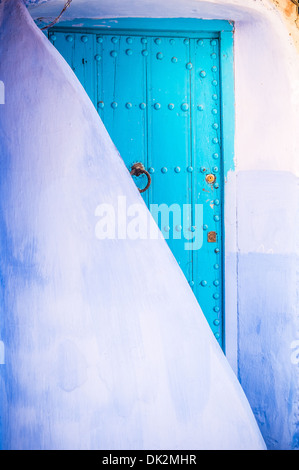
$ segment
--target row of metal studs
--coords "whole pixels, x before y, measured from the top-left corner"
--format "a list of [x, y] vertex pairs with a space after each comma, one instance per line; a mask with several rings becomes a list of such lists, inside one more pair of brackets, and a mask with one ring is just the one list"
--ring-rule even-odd
[[[181, 171], [181, 167], [177, 166], [178, 167], [174, 167], [174, 172], [176, 173], [180, 173]], [[168, 168], [166, 167], [161, 167], [161, 172], [164, 174], [168, 172]], [[187, 172], [192, 173], [194, 170], [192, 166], [189, 166], [186, 168]], [[149, 173], [153, 174], [155, 171], [156, 170], [152, 167], [151, 167], [148, 169]], [[214, 173], [217, 173], [219, 171], [218, 167], [214, 166], [212, 169]], [[201, 167], [200, 170], [201, 173], [203, 173], [207, 172], [207, 169], [205, 167]], [[214, 154], [214, 158], [219, 158], [219, 156], [218, 154]], [[219, 202], [218, 202], [214, 204], [218, 206], [219, 204]], [[218, 185], [216, 188], [217, 189]]]
[[[65, 38], [68, 42], [72, 42], [74, 38], [72, 35], [69, 34], [65, 36]], [[81, 36], [81, 41], [84, 43], [88, 42], [89, 38], [88, 36], [84, 35]], [[162, 44], [162, 39], [157, 37], [154, 41], [156, 45], [158, 45]], [[117, 37], [112, 37], [111, 40], [112, 43], [115, 44], [119, 42], [119, 38]], [[198, 45], [203, 46], [206, 42], [202, 39], [198, 39], [197, 42]], [[133, 44], [133, 38], [129, 37], [125, 39], [128, 44]], [[141, 40], [140, 40], [142, 44], [147, 44], [149, 39], [145, 38], [141, 38]], [[55, 42], [57, 38], [55, 34], [51, 34], [50, 39], [54, 42]], [[213, 39], [210, 42], [211, 46], [215, 46], [217, 45], [217, 41]], [[103, 37], [97, 37], [97, 41], [98, 43], [102, 43], [103, 41]], [[183, 41], [185, 45], [188, 45], [190, 41], [187, 37]], [[176, 44], [175, 43], [175, 39], [169, 39], [169, 43], [172, 45]]]
[[[187, 103], [183, 103], [180, 107], [182, 111], [186, 111], [185, 112], [189, 110], [189, 104]], [[162, 105], [161, 104], [157, 102], [152, 105], [153, 106], [155, 110], [157, 110], [161, 109]], [[127, 109], [131, 109], [133, 107], [133, 103], [128, 102], [124, 104]], [[169, 110], [173, 110], [175, 108], [175, 104], [170, 102], [167, 106]], [[103, 109], [105, 105], [104, 101], [99, 101], [98, 104], [98, 108]], [[114, 102], [110, 103], [110, 106], [114, 109], [118, 108], [118, 103], [114, 101]], [[139, 104], [140, 109], [145, 109], [147, 105], [145, 105], [147, 104], [143, 102]], [[218, 130], [219, 126], [217, 122], [216, 122], [212, 124], [212, 128]], [[204, 108], [203, 105], [197, 105], [197, 109], [202, 112]], [[212, 110], [212, 114], [214, 114], [214, 115], [218, 113], [217, 109], [216, 108]], [[213, 95], [213, 99], [216, 101], [219, 97], [217, 95]]]

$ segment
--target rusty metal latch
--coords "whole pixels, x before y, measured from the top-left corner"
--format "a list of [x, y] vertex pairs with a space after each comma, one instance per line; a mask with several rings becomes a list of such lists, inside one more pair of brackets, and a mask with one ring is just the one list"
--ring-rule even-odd
[[151, 177], [149, 173], [144, 167], [144, 166], [141, 162], [137, 162], [132, 166], [130, 174], [137, 177], [143, 174], [145, 174], [146, 175], [148, 180], [147, 184], [145, 188], [141, 189], [138, 188], [140, 193], [142, 193], [149, 189], [149, 188], [151, 184]]
[[217, 241], [217, 233], [214, 231], [212, 231], [208, 233], [208, 243], [216, 243]]

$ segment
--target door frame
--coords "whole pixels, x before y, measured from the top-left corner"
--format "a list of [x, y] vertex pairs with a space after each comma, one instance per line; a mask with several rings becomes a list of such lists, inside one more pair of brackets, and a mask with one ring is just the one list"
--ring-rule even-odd
[[157, 32], [162, 36], [173, 32], [180, 37], [187, 33], [189, 37], [198, 37], [198, 34], [205, 33], [210, 37], [215, 37], [219, 39], [220, 49], [220, 74], [221, 144], [222, 167], [224, 182], [222, 190], [223, 211], [222, 224], [222, 235], [223, 299], [224, 351], [234, 371], [237, 372], [238, 303], [237, 298], [237, 226], [236, 191], [235, 156], [235, 87], [234, 60], [234, 22], [224, 20], [209, 20], [186, 18], [115, 18], [95, 19], [79, 18], [73, 21], [61, 22], [47, 32], [50, 38], [52, 31], [76, 32], [79, 28], [83, 33], [104, 31], [109, 34], [114, 32], [133, 34], [133, 32]]

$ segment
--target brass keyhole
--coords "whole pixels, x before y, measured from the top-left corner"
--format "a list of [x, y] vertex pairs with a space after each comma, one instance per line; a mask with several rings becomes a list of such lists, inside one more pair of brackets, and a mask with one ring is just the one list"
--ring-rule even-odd
[[209, 184], [213, 184], [214, 183], [216, 179], [215, 175], [211, 174], [207, 174], [205, 180], [206, 178], [206, 182]]

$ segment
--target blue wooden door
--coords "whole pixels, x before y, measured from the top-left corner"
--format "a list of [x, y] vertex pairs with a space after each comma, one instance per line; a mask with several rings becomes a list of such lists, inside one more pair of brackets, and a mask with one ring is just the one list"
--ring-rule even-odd
[[[223, 169], [221, 161], [221, 92], [219, 68], [220, 42], [218, 34], [209, 32], [197, 33], [139, 30], [132, 28], [126, 31], [122, 28], [104, 30], [90, 29], [81, 30], [61, 27], [50, 30], [49, 36], [52, 42], [70, 64], [92, 100], [129, 170], [135, 162], [141, 162], [151, 175], [152, 183], [148, 191], [143, 194], [144, 200], [157, 218], [159, 226], [197, 298], [200, 305], [219, 343], [223, 346], [224, 328], [223, 301], [223, 262], [222, 211]], [[158, 209], [162, 203], [169, 209], [169, 218], [162, 216]], [[140, 176], [135, 183], [141, 187], [147, 183]], [[181, 219], [176, 211], [179, 206]]]

